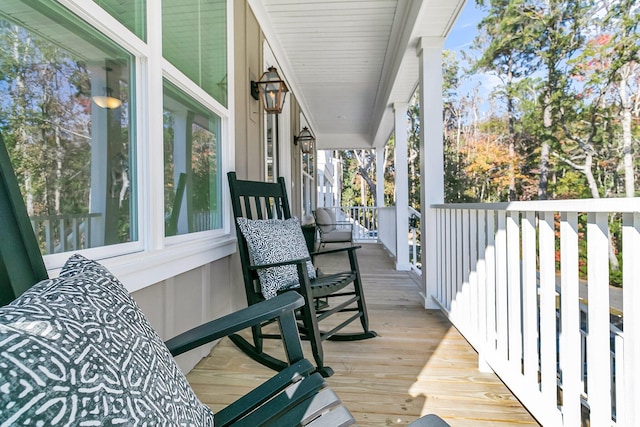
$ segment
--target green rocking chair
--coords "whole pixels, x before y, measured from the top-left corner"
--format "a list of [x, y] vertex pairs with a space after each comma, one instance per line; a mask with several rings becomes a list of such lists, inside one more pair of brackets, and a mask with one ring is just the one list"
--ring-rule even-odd
[[[120, 283], [98, 264], [75, 255], [66, 264], [59, 278], [49, 279], [4, 143], [0, 135], [0, 300], [0, 351], [3, 355], [0, 367], [1, 388], [0, 393], [0, 425], [22, 425], [26, 423], [48, 425], [55, 419], [74, 425], [80, 422], [111, 423], [114, 419], [122, 424], [184, 425], [249, 426], [347, 426], [354, 423], [353, 417], [303, 355], [294, 313], [304, 302], [300, 294], [288, 293], [204, 324], [162, 343]], [[278, 321], [288, 363], [285, 369], [235, 402], [214, 414], [195, 397], [172, 357], [265, 321]], [[86, 387], [84, 381], [94, 381], [95, 387]], [[91, 336], [83, 337], [85, 323]], [[103, 377], [109, 380], [104, 384], [95, 382]], [[117, 313], [108, 312], [113, 306]]]
[[[303, 339], [309, 340], [318, 371], [325, 377], [332, 375], [333, 370], [324, 364], [322, 344], [323, 340], [348, 341], [367, 339], [378, 335], [370, 329], [362, 282], [356, 252], [359, 246], [353, 246], [308, 254], [306, 244], [298, 239], [298, 245], [293, 244], [296, 236], [302, 236], [300, 225], [292, 218], [284, 180], [280, 177], [277, 183], [242, 180], [238, 179], [235, 172], [228, 172], [233, 212], [235, 218], [246, 297], [249, 306], [265, 301], [265, 281], [269, 276], [260, 272], [289, 264], [294, 265], [298, 275], [294, 278], [296, 289], [303, 297], [306, 304], [299, 310], [299, 328]], [[263, 351], [263, 340], [280, 336], [263, 331], [265, 324], [252, 327], [252, 343], [236, 333], [230, 337], [238, 347], [255, 360], [275, 370], [284, 369], [286, 363], [271, 356]], [[341, 252], [348, 261], [349, 268], [342, 272], [313, 276], [315, 271], [309, 265], [310, 257], [316, 258]], [[297, 246], [303, 256], [297, 257], [285, 252], [280, 260], [277, 255], [271, 258], [271, 263], [257, 262], [257, 256], [271, 253], [288, 246]], [[353, 322], [359, 323], [361, 330], [346, 332], [342, 329]], [[290, 289], [279, 289], [275, 292], [285, 292]], [[281, 229], [287, 230], [285, 235], [280, 235]], [[275, 282], [280, 283], [282, 278], [276, 277]], [[257, 231], [252, 235], [251, 226]], [[263, 260], [270, 257], [262, 256]]]

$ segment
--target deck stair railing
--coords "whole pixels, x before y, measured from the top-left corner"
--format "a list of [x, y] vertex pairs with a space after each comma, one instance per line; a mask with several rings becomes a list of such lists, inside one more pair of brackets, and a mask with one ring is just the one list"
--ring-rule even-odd
[[[637, 309], [640, 301], [640, 198], [583, 200], [441, 205], [432, 206], [436, 224], [435, 285], [430, 285], [431, 295], [457, 328], [478, 351], [480, 367], [492, 369], [536, 418], [544, 426], [631, 426], [640, 423], [640, 313]], [[617, 249], [621, 259], [621, 289], [610, 286], [610, 246]], [[621, 302], [609, 296], [615, 291], [622, 295]]]

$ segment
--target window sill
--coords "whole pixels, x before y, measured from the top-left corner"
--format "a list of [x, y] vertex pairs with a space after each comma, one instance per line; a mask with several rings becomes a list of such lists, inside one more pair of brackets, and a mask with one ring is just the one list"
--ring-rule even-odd
[[[124, 285], [129, 292], [134, 292], [162, 281], [228, 256], [236, 252], [236, 237], [229, 235], [225, 235], [218, 238], [209, 238], [194, 240], [168, 246], [162, 249], [151, 251], [130, 253], [109, 258], [97, 260], [116, 276]], [[49, 269], [50, 278], [59, 275], [60, 268]]]

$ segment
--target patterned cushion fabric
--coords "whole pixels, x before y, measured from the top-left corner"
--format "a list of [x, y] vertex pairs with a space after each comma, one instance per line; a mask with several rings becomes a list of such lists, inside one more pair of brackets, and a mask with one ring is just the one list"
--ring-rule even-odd
[[[266, 220], [254, 220], [238, 217], [237, 222], [242, 233], [246, 240], [252, 264], [257, 265], [277, 263], [310, 257], [300, 225], [296, 217], [285, 220], [270, 219]], [[278, 291], [299, 286], [299, 280], [296, 265], [287, 265], [258, 270], [263, 297], [268, 299], [276, 296]], [[310, 279], [316, 278], [315, 270], [312, 262], [307, 261], [307, 269]]]
[[68, 425], [213, 426], [213, 413], [198, 400], [161, 339], [155, 332], [121, 283], [102, 266], [75, 254], [69, 259], [58, 278], [43, 281], [35, 285], [12, 303], [0, 308], [0, 425], [22, 425], [45, 426]]

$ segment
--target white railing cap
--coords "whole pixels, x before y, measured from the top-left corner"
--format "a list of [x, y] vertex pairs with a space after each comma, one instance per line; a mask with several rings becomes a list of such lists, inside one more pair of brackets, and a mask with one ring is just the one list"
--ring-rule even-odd
[[640, 213], [640, 197], [634, 197], [632, 198], [614, 198], [592, 199], [553, 200], [537, 201], [523, 201], [492, 203], [465, 203], [443, 204], [434, 204], [429, 207], [434, 208], [459, 209], [488, 210], [511, 211], [565, 212], [611, 212]]

